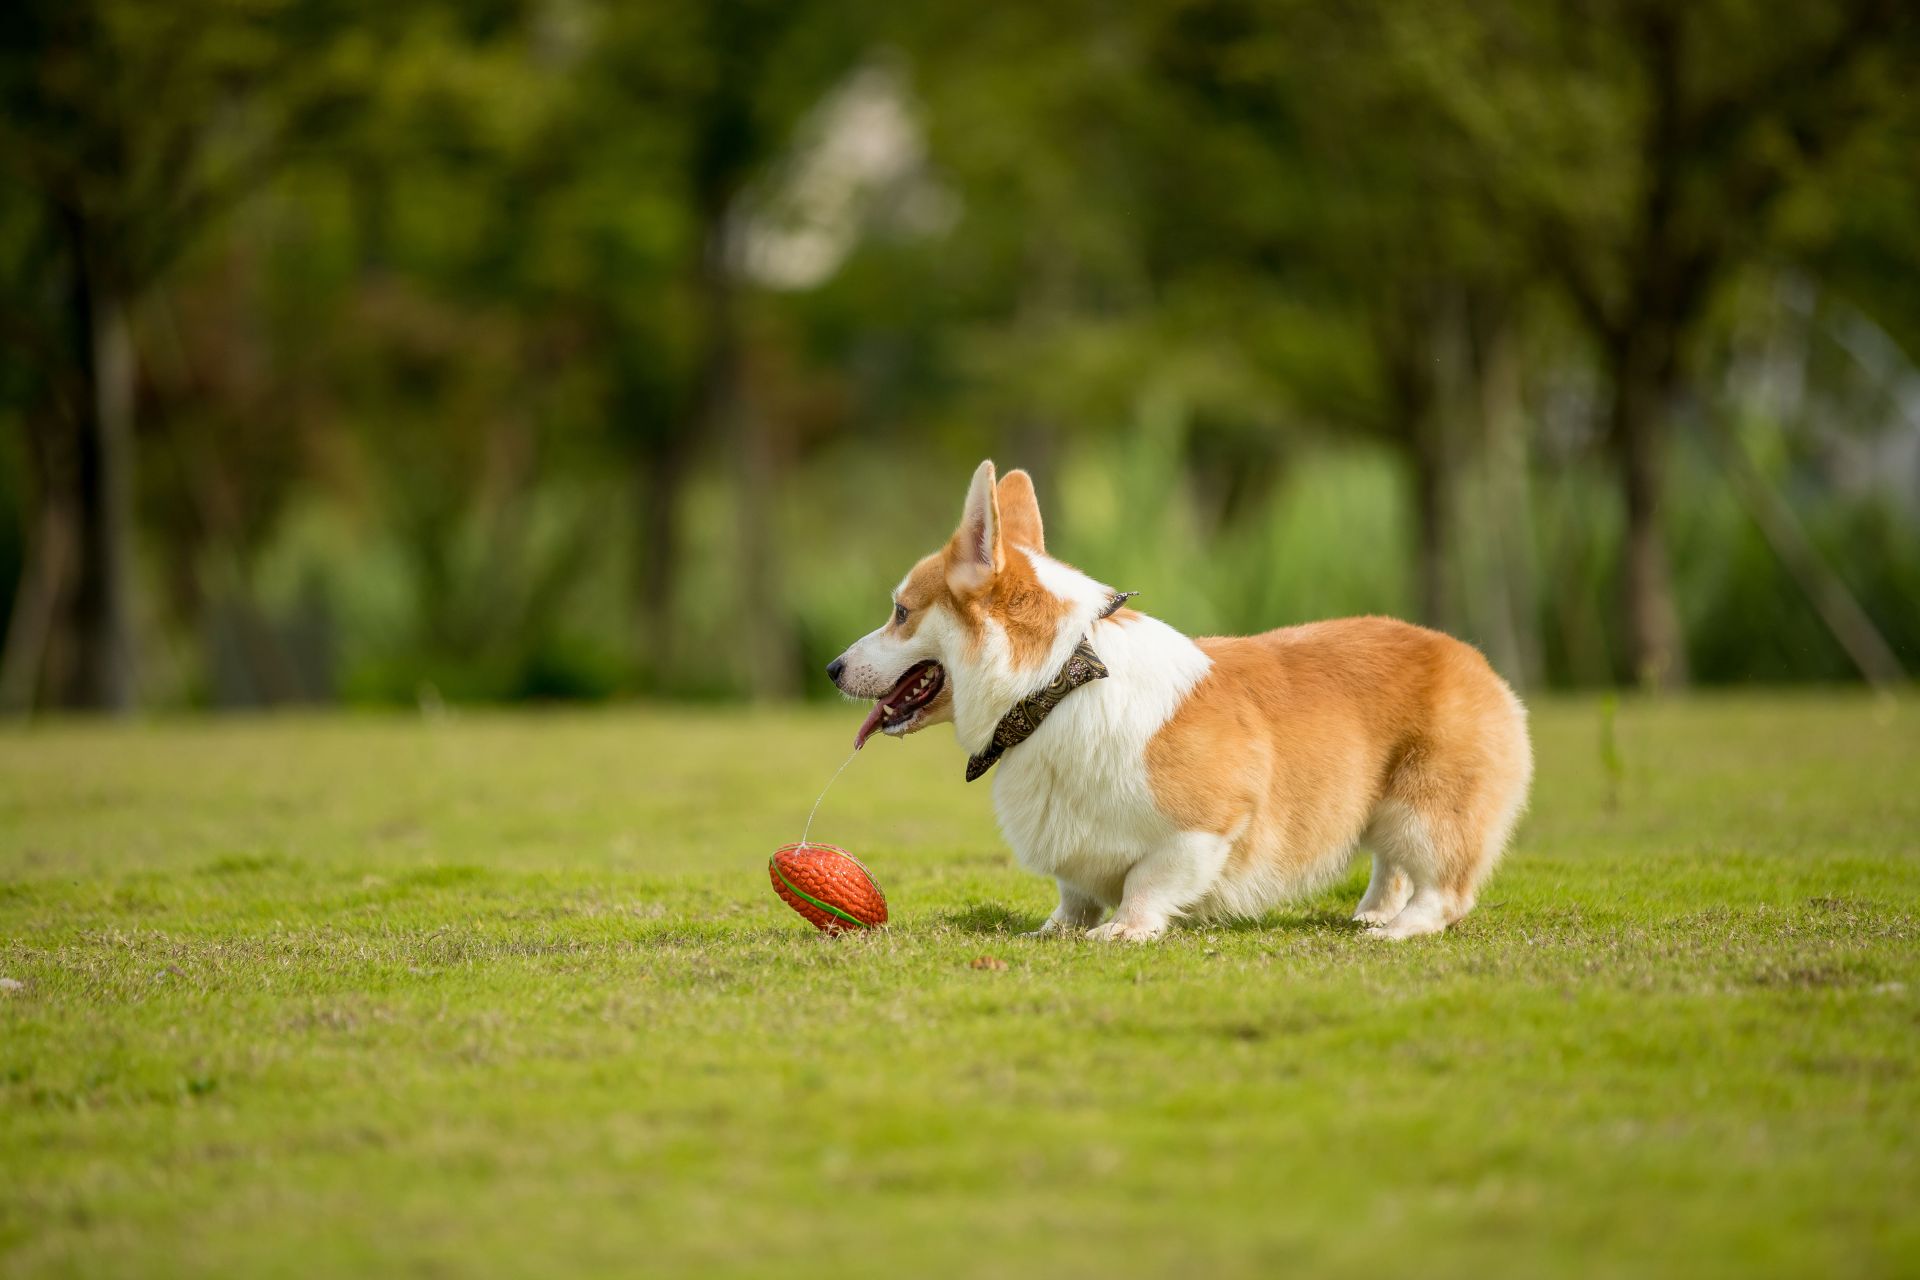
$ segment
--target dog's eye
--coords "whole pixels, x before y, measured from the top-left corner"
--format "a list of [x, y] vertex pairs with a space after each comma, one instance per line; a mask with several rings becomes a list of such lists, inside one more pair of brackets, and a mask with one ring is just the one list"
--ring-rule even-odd
[[893, 623], [896, 625], [903, 625], [908, 617], [908, 609], [902, 604], [896, 602], [893, 611]]

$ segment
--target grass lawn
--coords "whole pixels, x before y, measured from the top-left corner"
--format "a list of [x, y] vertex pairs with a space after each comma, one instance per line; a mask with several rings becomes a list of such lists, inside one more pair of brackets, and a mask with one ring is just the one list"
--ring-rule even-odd
[[1018, 872], [994, 831], [987, 785], [967, 787], [948, 730], [864, 751], [825, 800], [814, 834], [860, 853], [890, 893], [890, 931], [835, 940], [814, 933], [772, 896], [764, 868], [843, 756], [857, 712], [653, 712], [45, 725], [0, 733], [0, 1106], [0, 1272], [12, 1274], [953, 1274], [1920, 1275], [1920, 702], [1807, 694], [1625, 706], [1610, 768], [1595, 702], [1542, 703], [1534, 714], [1539, 773], [1531, 815], [1477, 912], [1446, 936], [1393, 945], [1365, 941], [1346, 922], [1365, 874], [1250, 926], [1182, 930], [1146, 948], [1018, 938], [1051, 907], [1050, 884]]

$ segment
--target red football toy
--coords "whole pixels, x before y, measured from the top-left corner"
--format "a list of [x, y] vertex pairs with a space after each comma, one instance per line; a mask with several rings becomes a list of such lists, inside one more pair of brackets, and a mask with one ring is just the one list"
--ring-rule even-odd
[[772, 854], [769, 865], [771, 884], [782, 899], [817, 928], [830, 933], [884, 926], [889, 918], [884, 894], [865, 867], [854, 856], [835, 846], [810, 842], [783, 846]]

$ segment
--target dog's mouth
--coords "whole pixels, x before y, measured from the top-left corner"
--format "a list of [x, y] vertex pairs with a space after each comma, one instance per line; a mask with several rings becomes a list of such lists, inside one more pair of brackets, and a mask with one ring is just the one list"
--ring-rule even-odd
[[862, 723], [856, 735], [855, 750], [859, 749], [872, 734], [879, 730], [893, 736], [910, 732], [923, 712], [927, 711], [944, 690], [946, 682], [944, 670], [937, 662], [923, 661], [908, 669], [890, 690], [877, 701]]

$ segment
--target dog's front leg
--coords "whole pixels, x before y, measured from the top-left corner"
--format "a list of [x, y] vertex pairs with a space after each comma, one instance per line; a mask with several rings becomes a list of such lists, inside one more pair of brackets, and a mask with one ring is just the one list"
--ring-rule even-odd
[[1163, 935], [1171, 919], [1200, 900], [1213, 885], [1225, 865], [1232, 844], [1226, 837], [1206, 832], [1182, 832], [1166, 842], [1135, 864], [1126, 875], [1120, 904], [1112, 921], [1089, 930], [1088, 937], [1100, 940], [1148, 941]]
[[1057, 879], [1060, 901], [1053, 913], [1040, 928], [1027, 936], [1046, 936], [1073, 929], [1084, 929], [1097, 923], [1105, 913], [1105, 905], [1064, 879]]

